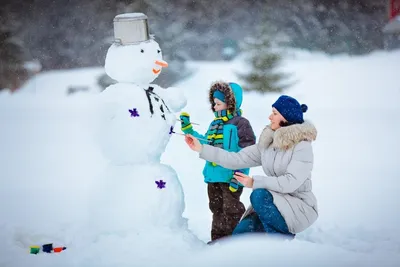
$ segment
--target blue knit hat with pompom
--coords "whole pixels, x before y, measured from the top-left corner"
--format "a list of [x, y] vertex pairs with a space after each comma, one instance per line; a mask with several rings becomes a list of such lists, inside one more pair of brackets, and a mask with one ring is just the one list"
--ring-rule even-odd
[[279, 111], [279, 112], [289, 123], [300, 124], [304, 122], [303, 115], [308, 109], [307, 105], [303, 104], [299, 105], [301, 104], [294, 98], [286, 95], [281, 95], [278, 99], [272, 106], [273, 107]]

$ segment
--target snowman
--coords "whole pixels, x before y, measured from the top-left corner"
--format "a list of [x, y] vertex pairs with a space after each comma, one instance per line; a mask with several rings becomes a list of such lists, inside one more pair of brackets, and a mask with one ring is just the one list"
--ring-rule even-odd
[[105, 70], [107, 74], [118, 82], [106, 88], [100, 95], [99, 110], [97, 115], [100, 120], [98, 139], [103, 154], [109, 162], [95, 189], [96, 195], [91, 211], [91, 219], [96, 221], [95, 226], [108, 233], [134, 231], [138, 233], [146, 232], [147, 228], [166, 227], [173, 229], [182, 227], [185, 222], [182, 216], [184, 208], [184, 197], [182, 187], [175, 171], [169, 166], [160, 163], [161, 155], [165, 150], [171, 136], [176, 120], [176, 113], [186, 106], [186, 99], [182, 92], [179, 88], [170, 87], [165, 89], [155, 84], [151, 84], [168, 64], [162, 57], [162, 52], [159, 45], [148, 32], [147, 16], [141, 13], [118, 14], [114, 19], [114, 27], [115, 41], [108, 50], [105, 62]]
[[182, 217], [184, 209], [184, 196], [182, 186], [174, 169], [160, 162], [161, 155], [165, 150], [176, 122], [176, 114], [186, 106], [186, 98], [179, 88], [170, 87], [165, 89], [152, 83], [168, 64], [163, 58], [160, 46], [148, 33], [147, 16], [141, 13], [118, 14], [114, 19], [114, 29], [115, 41], [108, 50], [105, 62], [105, 72], [117, 82], [104, 90], [99, 96], [99, 108], [95, 118], [99, 119], [97, 139], [104, 156], [108, 161], [104, 171], [96, 180], [89, 205], [87, 235], [90, 243], [82, 247], [86, 258], [79, 260], [79, 265], [86, 266], [95, 263], [99, 266], [122, 266], [121, 258], [129, 263], [154, 260], [151, 251], [156, 251], [159, 256], [164, 253], [165, 258], [171, 254], [165, 247], [179, 252], [202, 243], [188, 230], [187, 220]]

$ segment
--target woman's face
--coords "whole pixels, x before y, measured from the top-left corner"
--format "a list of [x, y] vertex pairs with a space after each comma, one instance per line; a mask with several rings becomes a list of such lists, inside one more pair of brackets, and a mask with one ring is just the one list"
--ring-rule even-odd
[[214, 109], [215, 111], [219, 111], [227, 109], [227, 104], [216, 98], [214, 98]]
[[270, 126], [272, 130], [276, 130], [280, 128], [281, 127], [280, 124], [281, 121], [286, 122], [286, 121], [282, 115], [274, 108], [272, 108], [272, 112], [270, 116], [269, 117], [270, 122], [271, 122]]

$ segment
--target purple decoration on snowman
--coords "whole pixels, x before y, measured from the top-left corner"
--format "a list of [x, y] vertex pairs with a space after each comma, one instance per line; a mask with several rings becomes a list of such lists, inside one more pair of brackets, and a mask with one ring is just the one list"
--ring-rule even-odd
[[166, 187], [165, 186], [165, 184], [167, 183], [162, 180], [158, 180], [160, 181], [155, 181], [156, 185], [157, 183], [157, 188], [161, 189]]
[[130, 115], [132, 117], [139, 117], [139, 114], [136, 108], [132, 108], [134, 109], [129, 109]]

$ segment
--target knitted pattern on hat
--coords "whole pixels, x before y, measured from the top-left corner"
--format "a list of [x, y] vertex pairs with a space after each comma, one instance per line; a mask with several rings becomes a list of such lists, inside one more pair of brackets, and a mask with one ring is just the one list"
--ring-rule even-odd
[[272, 106], [273, 107], [290, 123], [295, 124], [300, 124], [304, 122], [303, 115], [303, 113], [307, 111], [308, 109], [307, 105], [304, 104], [300, 105], [300, 104], [297, 100], [292, 97], [285, 95], [281, 95], [278, 99]]

